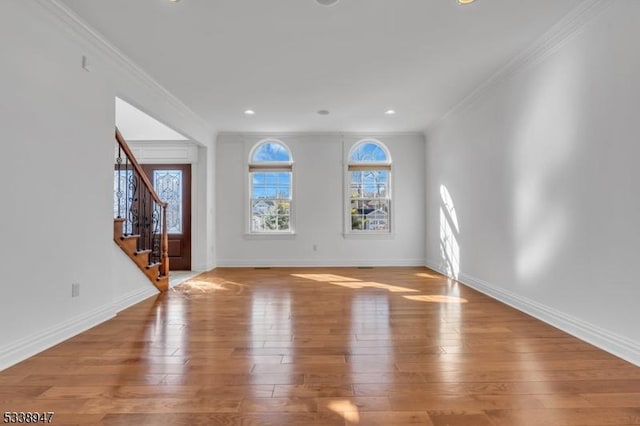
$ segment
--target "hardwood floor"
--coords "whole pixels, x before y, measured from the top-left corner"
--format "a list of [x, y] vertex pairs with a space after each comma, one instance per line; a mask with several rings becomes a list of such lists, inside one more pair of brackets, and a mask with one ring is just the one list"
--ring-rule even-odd
[[194, 278], [163, 295], [145, 301], [119, 314], [116, 318], [0, 373], [0, 411], [55, 411], [52, 424], [161, 425], [396, 425], [415, 424], [447, 426], [583, 426], [640, 424], [640, 369], [569, 335], [424, 268], [281, 268], [273, 269], [220, 269]]

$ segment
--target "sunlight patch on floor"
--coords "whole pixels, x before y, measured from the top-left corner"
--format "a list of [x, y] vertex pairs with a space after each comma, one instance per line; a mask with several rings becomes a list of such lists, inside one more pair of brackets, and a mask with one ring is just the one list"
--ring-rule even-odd
[[366, 282], [360, 281], [358, 282], [330, 282], [330, 284], [354, 289], [369, 288], [377, 288], [386, 290], [390, 292], [417, 292], [419, 291], [414, 289], [403, 287], [397, 286], [374, 282]]
[[169, 274], [170, 287], [176, 286], [180, 284], [201, 274], [201, 272], [193, 271], [170, 271]]
[[353, 402], [346, 400], [336, 400], [329, 402], [328, 407], [329, 409], [342, 416], [347, 422], [354, 423], [359, 423], [360, 419], [359, 409]]
[[463, 298], [451, 296], [441, 295], [416, 295], [414, 296], [410, 295], [402, 296], [406, 299], [416, 301], [435, 303], [456, 304], [461, 304], [468, 303], [468, 300]]
[[302, 278], [308, 279], [321, 282], [330, 282], [334, 281], [345, 282], [356, 282], [361, 280], [353, 278], [346, 277], [338, 275], [328, 274], [292, 274], [292, 276]]
[[437, 274], [425, 273], [417, 273], [413, 276], [424, 278], [439, 279], [443, 278], [442, 277], [442, 276]]
[[191, 280], [186, 282], [181, 286], [194, 290], [199, 290], [202, 292], [221, 290], [229, 290], [224, 285], [217, 283], [210, 282], [206, 281], [196, 280]]
[[386, 290], [390, 292], [418, 292], [418, 290], [412, 289], [410, 288], [375, 282], [363, 281], [359, 279], [351, 278], [338, 275], [328, 274], [292, 274], [292, 276], [302, 278], [309, 279], [314, 281], [325, 282], [330, 284], [353, 289], [370, 288], [377, 288]]
[[235, 294], [239, 294], [243, 292], [246, 285], [226, 280], [204, 280], [195, 278], [184, 282], [175, 289], [185, 293], [208, 293], [222, 291], [231, 291]]

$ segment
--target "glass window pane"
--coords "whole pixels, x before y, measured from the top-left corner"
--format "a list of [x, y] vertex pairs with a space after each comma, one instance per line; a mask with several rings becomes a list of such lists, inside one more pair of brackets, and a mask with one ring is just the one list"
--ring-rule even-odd
[[351, 230], [364, 231], [390, 231], [390, 209], [391, 205], [390, 192], [390, 171], [373, 168], [366, 170], [366, 163], [391, 163], [391, 159], [387, 153], [386, 149], [381, 143], [374, 141], [364, 141], [355, 147], [349, 158], [350, 163], [360, 164], [359, 171], [349, 171], [347, 191], [351, 200], [350, 207]]
[[278, 191], [277, 187], [273, 186], [269, 186], [265, 188], [265, 197], [271, 199], [279, 198], [278, 197]]
[[182, 207], [183, 195], [183, 174], [181, 170], [155, 170], [153, 173], [153, 182], [154, 188], [160, 199], [168, 204], [167, 209], [167, 227], [168, 233], [182, 233], [183, 225], [183, 212]]
[[291, 199], [291, 191], [290, 187], [280, 187], [279, 190], [279, 198], [286, 199]]
[[261, 144], [259, 148], [254, 151], [252, 158], [252, 162], [287, 162], [291, 161], [291, 157], [289, 151], [281, 144], [277, 142], [273, 141], [269, 141]]
[[388, 160], [387, 155], [384, 149], [377, 143], [372, 141], [360, 144], [351, 154], [350, 161], [359, 163], [364, 162], [387, 162]]
[[[265, 232], [290, 231], [292, 188], [291, 153], [281, 142], [269, 140], [260, 144], [254, 149], [251, 159], [252, 168], [251, 177], [251, 213], [250, 226], [251, 232]], [[281, 170], [275, 170], [267, 168], [260, 168], [260, 162], [288, 163], [283, 165]]]
[[260, 198], [275, 199], [291, 199], [291, 172], [263, 172], [261, 173], [253, 173], [254, 176], [252, 180], [252, 198], [256, 199]]
[[351, 215], [352, 230], [362, 230], [364, 229], [365, 219], [363, 215], [355, 214]]
[[252, 201], [252, 211], [253, 213], [264, 214], [274, 209], [274, 202], [269, 200], [261, 199], [255, 199], [253, 200]]
[[[350, 180], [349, 189], [351, 198], [388, 198], [389, 196], [388, 186], [389, 178], [389, 173], [386, 171], [364, 171], [362, 172], [350, 172]], [[357, 178], [363, 178], [360, 180]]]
[[277, 210], [278, 214], [283, 215], [287, 215], [287, 217], [290, 213], [290, 201], [280, 200], [278, 203]]
[[264, 184], [265, 180], [265, 176], [264, 173], [252, 173], [252, 182], [255, 184]]
[[252, 200], [252, 231], [289, 231], [290, 206], [290, 201], [286, 200], [267, 200], [263, 199], [257, 200]]
[[271, 172], [269, 173], [265, 173], [265, 180], [266, 184], [272, 186], [278, 183], [278, 173], [276, 172]]

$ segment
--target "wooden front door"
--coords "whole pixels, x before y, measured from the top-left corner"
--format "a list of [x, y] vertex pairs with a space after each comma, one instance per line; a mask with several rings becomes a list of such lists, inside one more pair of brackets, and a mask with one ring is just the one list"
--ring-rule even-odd
[[156, 192], [162, 200], [168, 203], [167, 215], [168, 247], [170, 270], [191, 270], [191, 164], [146, 164], [142, 166], [153, 185]]

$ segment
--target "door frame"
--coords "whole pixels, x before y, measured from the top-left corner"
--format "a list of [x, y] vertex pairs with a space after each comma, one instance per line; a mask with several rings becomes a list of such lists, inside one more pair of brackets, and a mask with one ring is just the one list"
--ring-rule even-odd
[[[141, 165], [144, 171], [152, 184], [154, 184], [154, 178], [152, 172], [156, 170], [179, 170], [183, 172], [182, 189], [182, 195], [183, 201], [182, 205], [183, 227], [183, 231], [181, 234], [169, 233], [168, 236], [170, 248], [169, 249], [169, 270], [191, 270], [192, 266], [192, 253], [193, 241], [192, 224], [193, 218], [192, 211], [193, 203], [192, 190], [193, 168], [191, 164], [183, 164], [147, 163]], [[183, 237], [178, 239], [180, 242], [181, 261], [171, 260], [171, 245], [172, 241], [176, 241], [175, 235], [183, 235]], [[181, 265], [176, 269], [175, 264]], [[186, 238], [186, 242], [182, 239]]]
[[[209, 148], [191, 141], [158, 141], [136, 140], [128, 142], [138, 161], [142, 166], [149, 165], [191, 165], [191, 269], [195, 271], [206, 271], [216, 266], [208, 261], [207, 254], [204, 250], [207, 246], [207, 224], [204, 220], [206, 216], [209, 195], [206, 190], [209, 186], [206, 180], [208, 166], [207, 161]], [[206, 241], [201, 241], [203, 237]]]

